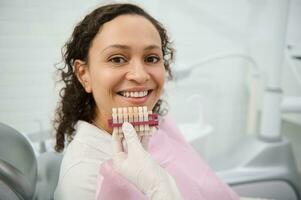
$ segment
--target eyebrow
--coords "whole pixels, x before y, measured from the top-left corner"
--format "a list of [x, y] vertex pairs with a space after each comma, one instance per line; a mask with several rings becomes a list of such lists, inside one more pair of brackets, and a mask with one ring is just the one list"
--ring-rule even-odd
[[[126, 45], [116, 44], [112, 44], [114, 45], [110, 45], [103, 49], [103, 51], [104, 51], [110, 48], [126, 49], [126, 50], [130, 49], [130, 47]], [[161, 48], [157, 45], [150, 45], [144, 48], [144, 50], [160, 49], [161, 51]]]
[[161, 48], [157, 45], [149, 45], [151, 46], [147, 46], [144, 50], [149, 50], [156, 49], [160, 49], [161, 51]]

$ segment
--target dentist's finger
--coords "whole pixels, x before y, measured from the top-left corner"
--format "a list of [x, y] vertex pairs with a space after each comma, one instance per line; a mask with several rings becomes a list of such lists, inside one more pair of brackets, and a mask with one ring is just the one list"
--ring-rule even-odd
[[124, 134], [125, 140], [127, 144], [128, 153], [129, 153], [138, 149], [143, 149], [142, 144], [141, 146], [140, 141], [134, 128], [130, 123], [126, 122], [124, 122], [122, 126], [122, 130]]
[[122, 136], [120, 136], [116, 130], [113, 130], [112, 137], [112, 147], [114, 154], [116, 154], [120, 152], [121, 152], [125, 151], [123, 149], [122, 140]]
[[141, 142], [141, 143], [143, 147], [146, 151], [148, 150], [148, 146], [150, 138], [151, 137], [147, 134], [143, 136], [142, 135]]

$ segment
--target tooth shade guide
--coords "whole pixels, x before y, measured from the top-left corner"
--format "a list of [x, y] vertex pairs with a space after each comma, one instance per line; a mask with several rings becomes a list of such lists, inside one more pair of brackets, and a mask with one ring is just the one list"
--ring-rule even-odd
[[[116, 108], [112, 108], [112, 123], [114, 124], [118, 123], [118, 119], [117, 110]], [[116, 127], [113, 127], [113, 132], [118, 132], [118, 129], [120, 128]]]
[[[123, 123], [123, 119], [124, 121], [123, 116], [123, 111], [122, 113], [123, 109], [120, 107], [118, 107], [117, 110], [118, 123]], [[118, 133], [122, 132], [122, 128], [120, 127], [118, 127]]]
[[[138, 113], [139, 121], [144, 121], [144, 119], [143, 116], [144, 118], [142, 107], [138, 107]], [[139, 125], [139, 131], [144, 131], [144, 125]]]
[[128, 122], [129, 121], [128, 110], [125, 106], [123, 109], [123, 122]]
[[[137, 107], [133, 107], [133, 109], [134, 121], [132, 122], [139, 122], [138, 113], [138, 108]], [[139, 132], [139, 126], [132, 123], [132, 124], [137, 132], [138, 130]]]
[[[158, 126], [158, 115], [156, 114], [148, 114], [148, 116], [149, 120], [147, 121], [143, 121], [129, 122], [134, 126], [146, 125], [153, 126]], [[114, 120], [110, 119], [108, 121], [109, 123], [109, 127], [115, 128], [116, 127], [121, 127], [123, 123], [124, 122], [119, 123], [115, 123], [111, 122]]]
[[[148, 117], [148, 112], [146, 107], [143, 107], [143, 117], [145, 122], [147, 122], [149, 118]], [[144, 127], [145, 131], [149, 131], [150, 129], [149, 130], [149, 126], [147, 123]]]
[[129, 122], [133, 122], [134, 121], [134, 117], [133, 108], [132, 107], [128, 107], [128, 111], [129, 115], [128, 114], [129, 120]]
[[125, 122], [130, 122], [134, 127], [137, 132], [141, 135], [147, 135], [151, 134], [150, 131], [150, 126], [158, 126], [158, 115], [156, 114], [152, 114], [152, 111], [147, 111], [147, 107], [145, 106], [143, 107], [125, 107], [113, 108], [112, 111], [112, 119], [109, 119], [108, 122], [109, 127], [113, 128], [113, 130], [117, 130], [118, 133], [122, 133], [121, 127], [124, 121]]

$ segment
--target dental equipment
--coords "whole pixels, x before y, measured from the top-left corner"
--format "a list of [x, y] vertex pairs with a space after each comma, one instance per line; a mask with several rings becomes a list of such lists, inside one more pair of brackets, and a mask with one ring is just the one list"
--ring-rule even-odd
[[[0, 123], [0, 177], [0, 199], [31, 199], [35, 196], [34, 195], [37, 178], [37, 162], [34, 151], [30, 143], [29, 139], [20, 133], [16, 130], [4, 124]], [[5, 184], [3, 188], [1, 184]]]
[[[284, 57], [287, 16], [289, 0], [278, 0], [276, 1], [269, 1], [269, 5], [265, 11], [268, 15], [267, 20], [270, 20], [266, 29], [266, 33], [272, 36], [266, 46], [270, 52], [267, 65], [271, 67], [269, 71], [265, 87], [261, 120], [261, 124], [259, 133], [256, 138], [251, 135], [246, 135], [239, 141], [233, 145], [231, 149], [219, 158], [210, 163], [220, 177], [229, 184], [242, 196], [256, 197], [276, 199], [289, 199], [293, 200], [300, 199], [301, 193], [299, 176], [290, 143], [286, 138], [282, 136], [280, 129], [281, 117], [282, 112], [292, 112], [292, 105], [299, 105], [298, 98], [289, 99], [283, 96], [280, 86], [281, 76], [281, 70]], [[196, 66], [182, 72], [185, 72], [177, 78], [186, 78]], [[249, 56], [241, 56], [250, 62]], [[259, 75], [255, 73], [252, 77], [258, 79]], [[253, 112], [256, 112], [256, 106], [253, 105]], [[254, 67], [257, 69], [255, 62], [252, 61]], [[213, 59], [209, 59], [205, 62], [213, 61]]]
[[252, 71], [251, 78], [250, 91], [250, 95], [248, 111], [247, 130], [247, 134], [250, 134], [255, 133], [256, 126], [257, 120], [257, 110], [258, 100], [257, 102], [258, 94], [259, 81], [261, 77], [261, 75], [260, 70], [256, 61], [252, 56], [239, 52], [234, 51], [232, 52], [226, 52], [220, 53], [203, 58], [202, 60], [190, 65], [190, 67], [186, 69], [176, 71], [176, 77], [178, 80], [182, 80], [187, 78], [191, 75], [192, 71], [197, 70], [200, 65], [204, 65], [209, 64], [213, 62], [234, 58], [242, 59], [250, 64]]
[[122, 129], [121, 129], [123, 122], [128, 122], [132, 124], [137, 132], [140, 136], [151, 134], [150, 127], [154, 126], [158, 126], [158, 116], [157, 114], [153, 114], [152, 111], [148, 111], [146, 106], [142, 106], [144, 107], [124, 107], [112, 108], [112, 119], [108, 120], [109, 127], [113, 128], [113, 132], [115, 132], [116, 131], [122, 138], [123, 134]]

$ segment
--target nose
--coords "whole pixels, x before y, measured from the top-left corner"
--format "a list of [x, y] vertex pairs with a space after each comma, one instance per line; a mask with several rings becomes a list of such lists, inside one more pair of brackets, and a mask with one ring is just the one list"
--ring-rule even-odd
[[140, 84], [147, 82], [150, 78], [150, 76], [148, 72], [145, 67], [147, 67], [141, 62], [133, 62], [130, 67], [128, 73], [126, 74], [126, 78], [129, 80], [134, 81]]

